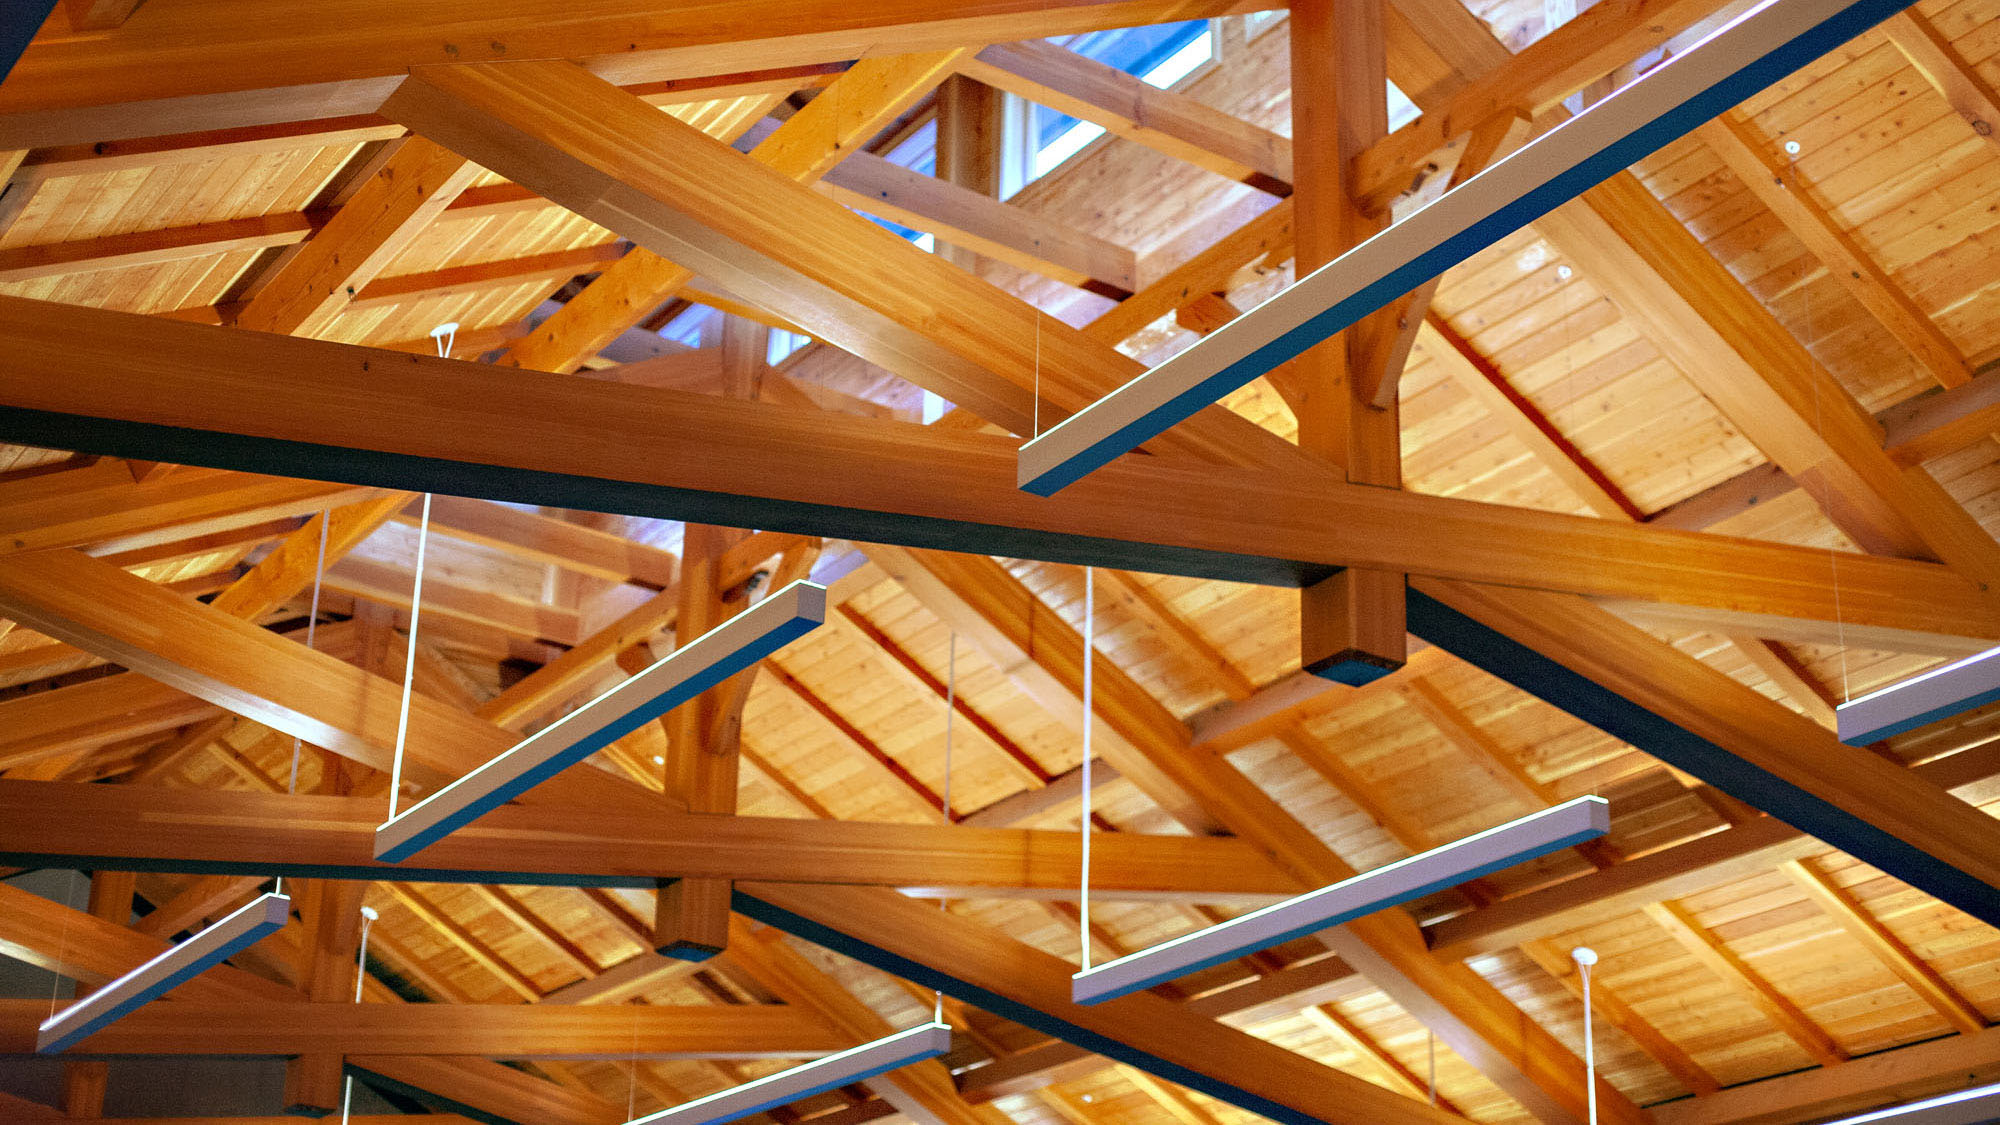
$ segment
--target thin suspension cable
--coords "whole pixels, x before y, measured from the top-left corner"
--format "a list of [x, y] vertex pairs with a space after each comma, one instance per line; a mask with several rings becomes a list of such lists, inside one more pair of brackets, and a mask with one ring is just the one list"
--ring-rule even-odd
[[1092, 804], [1092, 758], [1094, 635], [1094, 567], [1086, 567], [1083, 643], [1082, 738], [1082, 803], [1080, 819], [1081, 857], [1079, 936], [1082, 953], [1082, 968], [1087, 972], [1092, 966], [1092, 951], [1090, 929], [1090, 895]]
[[1581, 975], [1583, 996], [1587, 1107], [1588, 1125], [1596, 1125], [1598, 1118], [1592, 1004], [1591, 998], [1592, 964], [1583, 963], [1579, 966]]
[[[1832, 591], [1836, 615], [1838, 643], [1840, 654], [1843, 702], [1852, 700], [1840, 587], [1838, 553], [1833, 543], [1829, 541], [1829, 559]], [[1810, 360], [1816, 361], [1811, 349], [1814, 333], [1813, 305], [1808, 284], [1804, 291], [1805, 338], [1802, 345]], [[1784, 147], [1787, 155], [1788, 174], [1781, 188], [1788, 191], [1796, 190], [1796, 159], [1801, 147], [1797, 140], [1787, 141]], [[1820, 378], [1814, 381], [1815, 433], [1823, 438], [1824, 428]], [[1831, 377], [1830, 369], [1826, 374]]]
[[[366, 954], [370, 929], [377, 915], [373, 909], [364, 906], [361, 911], [362, 923], [358, 945], [357, 966], [354, 1001], [357, 1005], [361, 1002], [366, 973]], [[348, 1125], [350, 1114], [354, 1080], [351, 1074], [345, 1077], [341, 1116], [342, 1125]]]
[[[317, 621], [319, 614], [324, 571], [330, 511], [323, 509], [319, 516], [320, 525], [315, 573], [305, 643], [309, 651], [314, 649]], [[287, 791], [288, 796], [296, 793], [301, 762], [302, 740], [296, 733], [292, 740], [292, 750]], [[274, 893], [283, 894], [284, 876], [275, 879]]]
[[[948, 827], [952, 823], [951, 810], [951, 792], [954, 723], [956, 705], [955, 676], [956, 630], [949, 633], [948, 647], [947, 708], [945, 730], [944, 769], [941, 803], [945, 823]], [[944, 1014], [941, 989], [935, 989], [933, 1023], [944, 1023]], [[948, 898], [940, 896], [940, 913], [948, 913]]]
[[431, 493], [424, 496], [415, 563], [410, 621], [407, 642], [405, 680], [402, 693], [392, 767], [389, 816], [393, 820], [397, 811], [417, 650], [419, 617], [431, 505]]

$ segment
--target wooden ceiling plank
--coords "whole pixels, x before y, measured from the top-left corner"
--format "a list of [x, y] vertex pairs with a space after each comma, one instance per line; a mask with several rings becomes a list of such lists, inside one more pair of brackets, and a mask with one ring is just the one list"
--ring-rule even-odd
[[959, 71], [980, 82], [1073, 117], [1092, 122], [1117, 135], [1275, 195], [1289, 195], [1292, 178], [1291, 144], [1282, 136], [1229, 115], [1176, 91], [1162, 89], [1109, 65], [1039, 39], [991, 45], [960, 63]]
[[509, 259], [449, 267], [423, 272], [380, 277], [361, 286], [345, 308], [350, 311], [395, 307], [410, 302], [475, 294], [536, 281], [561, 282], [580, 274], [594, 273], [623, 256], [626, 248], [621, 242], [614, 241]]
[[[148, 869], [237, 874], [251, 868], [289, 875], [364, 881], [396, 876], [424, 881], [514, 885], [651, 886], [656, 879], [689, 876], [874, 883], [879, 885], [936, 888], [957, 896], [1015, 892], [1057, 898], [1073, 896], [1079, 843], [1074, 832], [676, 814], [664, 809], [594, 809], [585, 824], [575, 805], [506, 806], [425, 854], [421, 865], [386, 865], [374, 861], [366, 839], [381, 814], [379, 797], [266, 794], [0, 780], [0, 802], [11, 818], [0, 848], [49, 860], [112, 857]], [[1241, 840], [1113, 833], [1093, 845], [1094, 882], [1107, 900], [1195, 899], [1248, 903], [1295, 893], [1302, 885]]]
[[95, 271], [154, 265], [237, 252], [288, 246], [307, 240], [326, 219], [323, 213], [303, 212], [248, 217], [184, 227], [108, 235], [78, 241], [17, 246], [0, 251], [0, 281], [21, 281]]
[[385, 164], [268, 283], [238, 315], [238, 326], [260, 331], [309, 335], [322, 335], [360, 292], [427, 228], [457, 194], [483, 171], [455, 153], [422, 138], [404, 139]]
[[1960, 386], [1972, 376], [1965, 357], [1936, 324], [1811, 194], [1811, 185], [1803, 182], [1789, 160], [1774, 152], [1754, 124], [1732, 110], [1698, 128], [1693, 135], [1714, 152], [1759, 201], [1763, 203], [1849, 293], [1869, 312], [1942, 387]]
[[[809, 183], [824, 175], [848, 150], [860, 147], [935, 86], [959, 51], [862, 60], [753, 149], [753, 158], [800, 182]], [[511, 350], [503, 362], [534, 369], [563, 372], [572, 370], [694, 280], [694, 273], [642, 246], [616, 264]]]
[[2000, 582], [2000, 547], [1927, 473], [1897, 467], [1883, 451], [1881, 429], [1837, 379], [1629, 172], [1622, 172], [1535, 222], [1536, 229], [1597, 280], [1620, 309], [1635, 319], [1682, 373], [1770, 459], [1809, 489], [1835, 523], [1870, 552], [1943, 559], [1964, 574]]
[[1742, 634], [1726, 634], [1724, 638], [1761, 672], [1776, 685], [1781, 693], [1814, 721], [1830, 730], [1836, 727], [1835, 702], [1827, 688], [1817, 682], [1799, 660], [1773, 642]]
[[[488, 1057], [514, 1059], [624, 1059], [628, 1058], [745, 1059], [816, 1057], [851, 1046], [852, 1039], [795, 1008], [772, 1005], [589, 1005], [427, 1003], [419, 1004], [354, 1003], [347, 999], [272, 1006], [233, 1001], [169, 1001], [148, 1008], [80, 1043], [77, 1055], [289, 1055], [309, 1053]], [[0, 1000], [0, 1051], [31, 1054], [34, 1025], [46, 1016], [46, 1003]]]
[[[0, 434], [23, 441], [58, 431], [77, 444], [161, 442], [162, 460], [293, 465], [292, 440], [310, 443], [321, 469], [404, 485], [501, 494], [543, 503], [971, 549], [1007, 556], [1108, 564], [1154, 572], [1298, 580], [1315, 566], [1370, 565], [1461, 579], [1716, 606], [1748, 623], [1778, 615], [1989, 639], [2000, 614], [1972, 582], [1933, 565], [1855, 555], [1841, 556], [1838, 612], [1821, 550], [1649, 528], [1249, 469], [1181, 469], [1158, 457], [1110, 466], [1054, 499], [1023, 497], [1011, 486], [1015, 439], [540, 374], [365, 349], [0, 297], [0, 391], [21, 408], [0, 413]], [[280, 370], [293, 394], [314, 394], [321, 410], [278, 409], [241, 393], [265, 383]], [[145, 486], [123, 480], [125, 490], [168, 489], [202, 476], [192, 468]], [[248, 433], [254, 440], [219, 447], [186, 431]], [[505, 483], [468, 479], [479, 464], [505, 465]], [[671, 446], [687, 456], [663, 460], [649, 451]], [[514, 427], [530, 427], [538, 439], [523, 443]], [[27, 529], [9, 542], [38, 542]]]
[[1015, 941], [987, 927], [891, 893], [873, 894], [859, 888], [807, 888], [797, 884], [739, 883], [738, 911], [921, 984], [936, 987], [982, 1008], [1099, 1049], [1109, 1057], [1283, 1122], [1333, 1124], [1390, 1121], [1445, 1121], [1449, 1115], [1194, 1014], [1155, 995], [1140, 993], [1089, 1008], [1069, 1001], [1070, 963]]
[[[1637, 1011], [1602, 979], [1592, 981], [1590, 998], [1597, 1014], [1626, 1035], [1643, 1052], [1665, 1069], [1690, 1092], [1699, 1096], [1713, 1094], [1721, 1088], [1717, 1079]], [[1583, 988], [1576, 964], [1567, 951], [1559, 949], [1550, 940], [1527, 942], [1520, 948], [1533, 960], [1581, 1001]]]
[[1847, 1060], [1847, 1053], [1787, 997], [1761, 977], [1717, 936], [1701, 926], [1686, 908], [1671, 900], [1646, 906], [1645, 913], [1681, 945], [1688, 954], [1758, 1008], [1820, 1066], [1835, 1066]]
[[1780, 869], [1820, 908], [1932, 1007], [1952, 1028], [1962, 1034], [1974, 1034], [1989, 1026], [1984, 1016], [1897, 935], [1869, 913], [1850, 893], [1807, 859], [1796, 859], [1783, 862]]
[[1951, 42], [1938, 32], [1929, 19], [1914, 10], [1904, 9], [1883, 22], [1882, 29], [1888, 37], [1976, 134], [1995, 146], [2000, 146], [2000, 138], [1995, 135], [2000, 126], [2000, 92], [1960, 55]]
[[[1305, 1017], [1333, 1039], [1358, 1055], [1384, 1077], [1389, 1085], [1414, 1099], [1430, 1100], [1432, 1092], [1427, 1081], [1421, 1080], [1394, 1056], [1371, 1038], [1364, 1029], [1343, 1015], [1333, 1004], [1316, 1004], [1304, 1009]], [[1434, 1104], [1449, 1111], [1463, 1115], [1463, 1111], [1444, 1096], [1438, 1095]]]
[[439, 933], [447, 943], [456, 948], [475, 964], [485, 969], [523, 999], [532, 1002], [541, 999], [541, 990], [530, 977], [473, 933], [430, 897], [403, 883], [383, 883], [392, 898]]

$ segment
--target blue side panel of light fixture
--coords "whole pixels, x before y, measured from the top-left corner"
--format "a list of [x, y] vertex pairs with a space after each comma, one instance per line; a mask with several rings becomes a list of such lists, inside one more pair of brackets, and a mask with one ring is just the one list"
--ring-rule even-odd
[[1843, 741], [1852, 745], [1865, 746], [1977, 708], [2000, 699], [2000, 687], [1968, 696], [1948, 705], [1938, 707], [1896, 723], [1858, 735], [1843, 737]]
[[1435, 599], [1411, 589], [1406, 607], [1411, 631], [1444, 650], [1614, 736], [1990, 924], [2000, 925], [2000, 889], [1945, 863], [1879, 827], [1747, 761], [1716, 744]]
[[[0, 81], [4, 81], [35, 35], [53, 12], [57, 0], [0, 0]], [[14, 190], [26, 190], [23, 186]]]
[[752, 896], [739, 888], [732, 893], [734, 911], [886, 972], [951, 995], [960, 1000], [1072, 1044], [1287, 1125], [1328, 1125], [1322, 1120], [1211, 1075], [1200, 1073], [1056, 1016], [959, 979], [941, 968], [909, 960], [894, 952]]
[[1600, 183], [1906, 7], [1906, 0], [1859, 0], [1800, 34], [1523, 195], [1520, 199], [1418, 255], [1369, 286], [1360, 289], [1128, 423], [1109, 432], [1020, 486], [1032, 494], [1048, 497], [1194, 415], [1198, 411], [1283, 364]]

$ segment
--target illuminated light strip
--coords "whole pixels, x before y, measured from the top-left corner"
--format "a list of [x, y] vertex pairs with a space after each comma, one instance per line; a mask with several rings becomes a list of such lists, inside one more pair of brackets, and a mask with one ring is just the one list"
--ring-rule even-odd
[[1585, 796], [1161, 944], [1073, 974], [1072, 1001], [1081, 1004], [1100, 1003], [1351, 920], [1605, 834], [1609, 829], [1608, 803], [1601, 797]]
[[293, 902], [285, 895], [264, 894], [187, 940], [165, 951], [58, 1012], [40, 1025], [36, 1051], [42, 1054], [59, 1053], [285, 926]]
[[672, 654], [387, 821], [375, 831], [376, 859], [398, 863], [657, 717], [749, 667], [825, 621], [826, 587], [802, 580], [778, 590], [753, 607], [681, 647]]
[[1852, 700], [1835, 708], [1840, 741], [1860, 747], [1974, 708], [2000, 698], [2000, 648], [1994, 648], [1914, 676]]
[[1368, 240], [1021, 447], [1018, 482], [1021, 489], [1043, 497], [1053, 494], [1449, 269], [1901, 9], [1906, 0], [1769, 0], [1405, 219]]
[[2000, 1083], [1960, 1091], [1925, 1100], [1830, 1121], [1825, 1125], [1863, 1125], [1870, 1122], [1895, 1120], [1901, 1125], [1981, 1125], [2000, 1117]]
[[784, 1105], [921, 1061], [942, 1056], [951, 1049], [951, 1028], [944, 1023], [932, 1022], [630, 1121], [626, 1125], [718, 1125]]

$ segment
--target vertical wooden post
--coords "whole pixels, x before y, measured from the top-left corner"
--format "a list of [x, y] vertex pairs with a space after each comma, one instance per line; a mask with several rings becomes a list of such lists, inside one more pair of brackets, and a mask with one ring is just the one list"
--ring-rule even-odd
[[[108, 1063], [101, 1061], [65, 1061], [62, 1068], [60, 1102], [64, 1115], [73, 1118], [97, 1118], [102, 1116], [108, 1081]], [[88, 900], [88, 912], [94, 917], [110, 921], [122, 927], [130, 923], [136, 878], [133, 872], [99, 871], [92, 874]], [[75, 997], [80, 1000], [91, 990], [79, 985]]]
[[[1300, 0], [1290, 16], [1296, 248], [1295, 269], [1301, 275], [1324, 264], [1378, 230], [1381, 224], [1357, 203], [1351, 180], [1353, 158], [1387, 133], [1386, 63], [1381, 0]], [[1302, 391], [1298, 405], [1299, 445], [1342, 467], [1351, 481], [1391, 488], [1401, 487], [1399, 415], [1394, 401], [1377, 407], [1363, 391], [1381, 385], [1381, 374], [1358, 371], [1358, 362], [1382, 363], [1392, 350], [1380, 341], [1395, 334], [1397, 309], [1395, 305], [1300, 356], [1295, 365]], [[1405, 576], [1397, 572], [1351, 568], [1303, 591], [1301, 603], [1302, 666], [1313, 674], [1350, 684], [1366, 683], [1401, 666], [1406, 659]]]
[[[664, 781], [667, 794], [691, 812], [729, 814], [735, 811], [738, 761], [732, 723], [718, 731], [718, 690], [711, 690], [668, 713], [664, 720], [669, 742]], [[656, 906], [655, 947], [662, 954], [686, 960], [706, 960], [727, 947], [731, 885], [727, 879], [681, 879], [661, 886]], [[677, 644], [685, 644], [723, 622], [729, 615], [722, 598], [720, 563], [731, 534], [723, 528], [691, 523], [685, 529], [678, 593]]]
[[[1003, 99], [1000, 91], [962, 74], [947, 77], [937, 90], [935, 174], [938, 178], [989, 196], [999, 196], [1001, 176], [1001, 142], [1003, 126]], [[953, 245], [938, 246], [939, 255], [968, 270], [977, 267], [978, 255]]]

